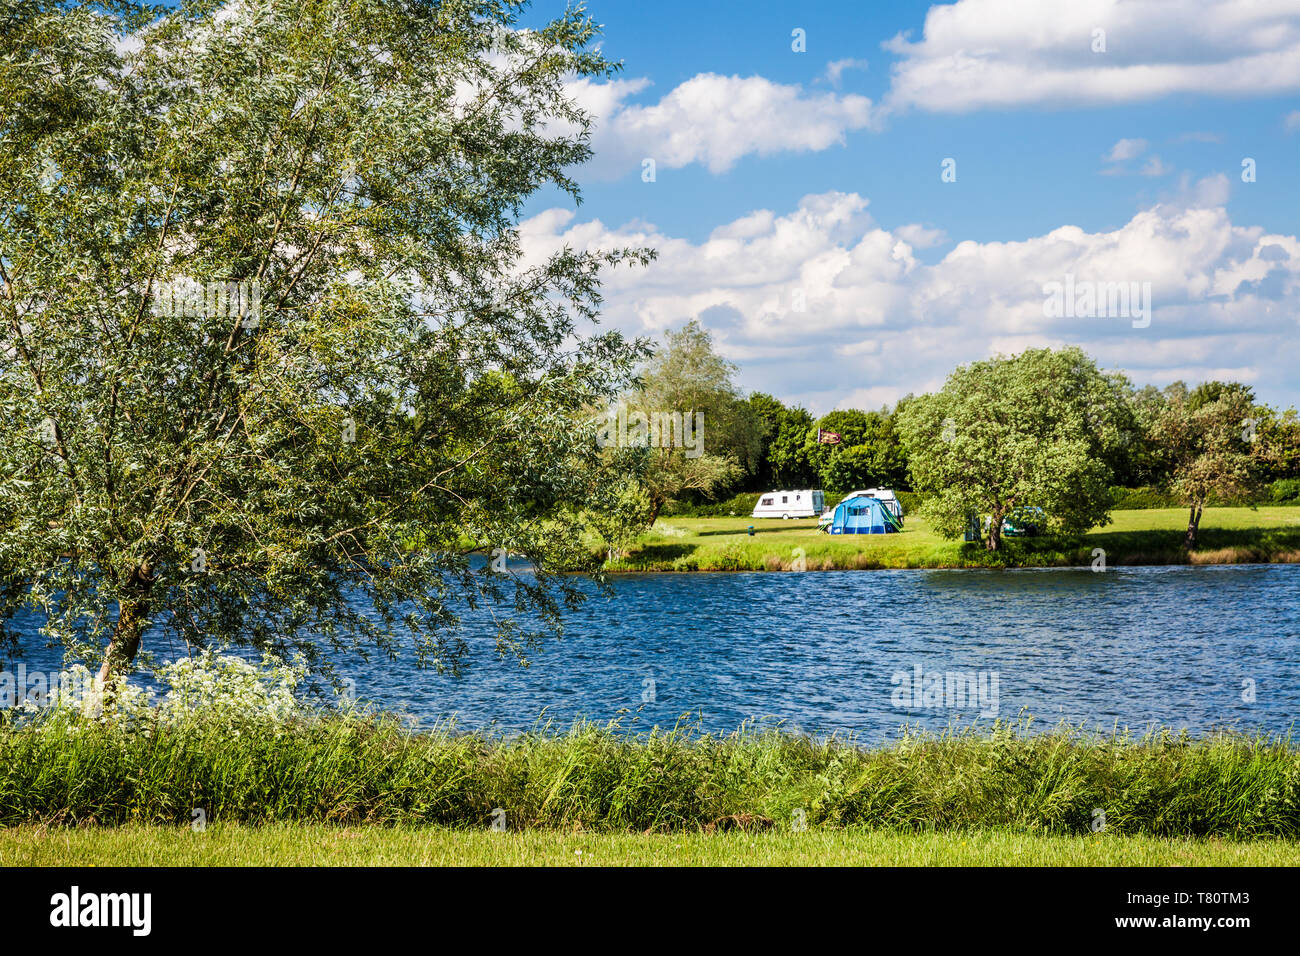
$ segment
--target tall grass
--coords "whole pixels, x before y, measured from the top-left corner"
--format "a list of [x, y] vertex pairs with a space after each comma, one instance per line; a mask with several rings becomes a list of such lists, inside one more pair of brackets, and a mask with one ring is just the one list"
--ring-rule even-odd
[[507, 826], [614, 831], [698, 830], [732, 815], [784, 828], [803, 818], [811, 828], [862, 825], [908, 830], [994, 827], [1046, 834], [1083, 833], [1093, 828], [1103, 812], [1107, 831], [1153, 835], [1298, 836], [1300, 832], [1300, 754], [1287, 739], [1222, 734], [1198, 740], [1167, 733], [1096, 735], [1064, 727], [1032, 734], [1027, 724], [997, 724], [991, 732], [905, 733], [889, 747], [865, 750], [844, 739], [816, 740], [778, 730], [745, 729], [724, 738], [700, 734], [692, 727], [632, 736], [616, 724], [580, 723], [562, 731], [547, 725], [513, 739], [458, 732], [450, 724], [416, 734], [391, 717], [307, 713], [282, 722], [115, 724], [51, 714], [0, 725], [0, 824], [187, 824], [195, 807], [211, 820], [255, 824], [296, 821], [487, 827], [495, 808], [505, 809]]

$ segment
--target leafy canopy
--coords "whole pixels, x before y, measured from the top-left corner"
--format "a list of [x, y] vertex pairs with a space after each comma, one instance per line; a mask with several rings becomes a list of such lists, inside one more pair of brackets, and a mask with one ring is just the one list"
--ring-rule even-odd
[[[0, 565], [4, 619], [25, 605], [48, 615], [47, 636], [90, 658], [104, 651], [106, 677], [130, 665], [146, 632], [151, 646], [249, 644], [325, 668], [333, 650], [414, 651], [418, 663], [456, 668], [469, 647], [456, 608], [508, 600], [496, 646], [517, 653], [559, 626], [559, 609], [578, 589], [555, 572], [582, 562], [583, 510], [601, 508], [622, 490], [604, 478], [588, 410], [620, 394], [647, 353], [644, 344], [594, 330], [602, 268], [650, 257], [640, 250], [524, 256], [515, 222], [525, 199], [547, 185], [578, 196], [568, 170], [587, 159], [590, 119], [565, 94], [568, 79], [606, 76], [618, 68], [592, 49], [598, 30], [579, 8], [534, 31], [515, 28], [520, 4], [503, 0], [256, 0], [188, 2], [176, 11], [31, 0], [4, 0], [0, 41]], [[499, 575], [470, 561], [478, 548], [502, 548], [531, 560], [535, 575]]]
[[690, 493], [711, 498], [758, 468], [762, 450], [763, 422], [734, 384], [735, 366], [715, 353], [709, 332], [693, 319], [680, 329], [668, 331], [661, 346], [643, 371], [640, 387], [629, 395], [626, 406], [652, 420], [680, 416], [683, 422], [699, 425], [698, 431], [689, 431], [687, 443], [670, 441], [666, 430], [656, 439], [651, 436], [641, 481], [650, 505], [646, 521], [652, 525], [665, 505]]
[[1170, 488], [1190, 509], [1187, 544], [1196, 545], [1202, 509], [1212, 497], [1228, 500], [1244, 496], [1255, 484], [1256, 465], [1253, 446], [1258, 438], [1256, 427], [1259, 420], [1253, 404], [1253, 393], [1246, 385], [1205, 383], [1189, 394], [1174, 393], [1160, 412], [1154, 426], [1154, 433], [1168, 463]]
[[872, 412], [850, 409], [834, 411], [819, 419], [817, 427], [840, 436], [841, 442], [834, 445], [818, 443], [816, 428], [809, 430], [806, 439], [806, 453], [817, 468], [821, 485], [830, 491], [844, 493], [854, 490], [875, 487], [896, 487], [906, 482], [907, 464], [893, 416], [885, 412]]
[[1073, 534], [1110, 520], [1108, 451], [1120, 440], [1127, 383], [1121, 376], [1103, 374], [1079, 348], [1031, 350], [1010, 358], [999, 357], [957, 368], [940, 391], [908, 401], [899, 415], [915, 490], [929, 493], [922, 509], [937, 530], [950, 538], [960, 535], [972, 515], [988, 515], [985, 546], [995, 550], [1000, 544], [1002, 519], [1018, 508], [1036, 506], [1045, 509], [1048, 530]]

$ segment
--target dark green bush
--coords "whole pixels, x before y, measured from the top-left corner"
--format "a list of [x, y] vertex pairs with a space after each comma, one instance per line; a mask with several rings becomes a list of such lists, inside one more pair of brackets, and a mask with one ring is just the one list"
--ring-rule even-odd
[[1268, 500], [1273, 503], [1286, 503], [1300, 501], [1300, 478], [1279, 479], [1272, 483], [1268, 490]]
[[922, 493], [907, 491], [896, 491], [894, 492], [903, 508], [905, 515], [912, 514], [918, 511], [925, 499], [926, 495]]
[[1152, 508], [1167, 508], [1182, 507], [1182, 502], [1168, 491], [1155, 487], [1126, 488], [1114, 485], [1111, 489], [1112, 507], [1116, 510], [1136, 510]]
[[664, 509], [663, 515], [675, 517], [725, 517], [733, 513], [737, 516], [746, 516], [751, 515], [759, 497], [758, 493], [741, 493], [726, 499], [713, 502], [705, 502], [693, 504], [688, 502], [674, 502]]

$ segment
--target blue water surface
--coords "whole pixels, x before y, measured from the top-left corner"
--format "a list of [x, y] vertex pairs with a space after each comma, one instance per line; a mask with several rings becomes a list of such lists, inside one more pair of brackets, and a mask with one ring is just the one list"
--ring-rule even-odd
[[[994, 702], [916, 701], [898, 697], [916, 674], [971, 673], [997, 679], [996, 716], [1013, 719], [1027, 712], [1043, 727], [1062, 720], [1091, 727], [1184, 728], [1197, 735], [1219, 728], [1286, 733], [1300, 713], [1300, 565], [1002, 571], [881, 571], [616, 575], [609, 597], [588, 585], [591, 597], [579, 610], [567, 613], [565, 638], [532, 655], [529, 668], [493, 656], [493, 630], [485, 614], [465, 618], [473, 651], [464, 677], [440, 675], [401, 661], [342, 659], [338, 672], [355, 681], [358, 697], [429, 722], [454, 717], [467, 729], [520, 730], [544, 715], [563, 725], [580, 716], [604, 721], [623, 712], [626, 727], [672, 726], [685, 713], [708, 731], [731, 732], [747, 720], [780, 721], [805, 732], [854, 734], [867, 743], [891, 738], [905, 721], [938, 730], [952, 723], [987, 722]], [[28, 668], [55, 665], [59, 654], [43, 647], [32, 623], [23, 658]]]

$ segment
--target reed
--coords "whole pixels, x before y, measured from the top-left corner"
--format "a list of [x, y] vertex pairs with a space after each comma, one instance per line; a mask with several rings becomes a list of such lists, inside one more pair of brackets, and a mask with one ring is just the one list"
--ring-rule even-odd
[[240, 825], [303, 822], [486, 828], [499, 808], [509, 828], [644, 832], [693, 831], [732, 827], [774, 829], [865, 827], [937, 832], [985, 827], [1051, 836], [1092, 832], [1103, 818], [1105, 832], [1157, 836], [1300, 837], [1300, 753], [1288, 738], [1221, 733], [1198, 739], [1168, 732], [1096, 734], [1065, 726], [1039, 733], [1025, 720], [935, 734], [905, 731], [887, 747], [863, 748], [850, 738], [817, 739], [779, 729], [746, 727], [728, 736], [710, 736], [687, 722], [671, 730], [631, 733], [621, 724], [540, 725], [514, 737], [462, 732], [450, 723], [416, 733], [393, 716], [303, 710], [283, 720], [102, 722], [54, 711], [0, 725], [0, 825], [189, 824], [195, 808], [208, 820]]

